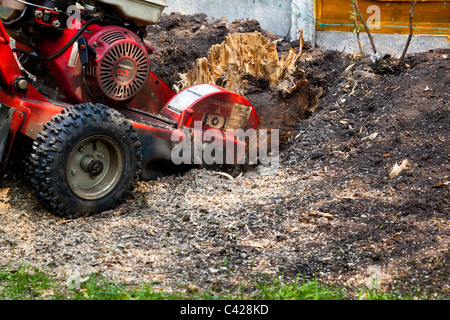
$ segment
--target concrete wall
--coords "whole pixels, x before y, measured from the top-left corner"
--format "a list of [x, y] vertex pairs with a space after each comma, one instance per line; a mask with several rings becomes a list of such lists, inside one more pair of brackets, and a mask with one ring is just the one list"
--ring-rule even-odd
[[[359, 54], [360, 51], [355, 34], [346, 32], [318, 31], [316, 34], [316, 46], [326, 49]], [[393, 56], [400, 57], [404, 49], [408, 36], [407, 34], [394, 34], [372, 33], [377, 50], [381, 55], [388, 54]], [[446, 48], [450, 48], [450, 44], [448, 36], [420, 35], [414, 35], [408, 48], [408, 53], [417, 53], [427, 51], [433, 49]], [[366, 54], [370, 55], [374, 53], [368, 37], [365, 32], [361, 32], [361, 40]]]
[[[314, 0], [167, 0], [167, 7], [163, 13], [178, 12], [187, 14], [204, 13], [213, 18], [217, 19], [226, 16], [229, 22], [236, 19], [249, 18], [258, 20], [263, 28], [290, 40], [298, 39], [300, 29], [303, 29], [305, 41], [309, 41], [314, 45], [330, 50], [360, 53], [355, 34], [348, 32], [328, 32], [316, 31], [314, 19]], [[380, 34], [373, 34], [378, 51], [382, 54], [390, 54], [394, 56], [400, 56], [406, 42], [407, 35]], [[414, 35], [407, 53], [415, 53], [440, 48], [450, 48], [449, 36], [438, 36]], [[373, 53], [366, 34], [362, 31], [362, 38], [367, 55]]]

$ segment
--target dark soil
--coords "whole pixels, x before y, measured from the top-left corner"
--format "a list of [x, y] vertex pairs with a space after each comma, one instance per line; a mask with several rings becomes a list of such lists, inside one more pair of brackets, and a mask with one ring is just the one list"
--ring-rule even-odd
[[[450, 50], [438, 50], [407, 56], [400, 71], [394, 67], [395, 58], [386, 57], [378, 64], [368, 64], [354, 55], [312, 48], [306, 43], [299, 68], [305, 72], [309, 87], [286, 96], [272, 90], [263, 79], [251, 79], [247, 97], [257, 109], [270, 108], [277, 114], [277, 106], [291, 105], [299, 96], [314, 93], [319, 99], [307, 106], [310, 111], [303, 114], [289, 107], [283, 116], [291, 118], [282, 147], [280, 171], [274, 177], [259, 174], [258, 168], [249, 170], [235, 186], [217, 176], [205, 177], [204, 171], [193, 171], [186, 177], [172, 177], [158, 182], [141, 184], [131, 200], [116, 211], [105, 213], [96, 218], [71, 223], [83, 228], [91, 237], [90, 224], [103, 225], [134, 219], [148, 223], [153, 231], [144, 235], [152, 240], [147, 248], [158, 249], [161, 243], [168, 260], [161, 266], [152, 260], [152, 266], [133, 270], [134, 280], [158, 265], [174, 274], [166, 276], [169, 283], [193, 283], [203, 288], [227, 288], [232, 284], [266, 271], [282, 273], [288, 280], [300, 275], [310, 280], [316, 278], [324, 284], [346, 285], [356, 290], [375, 278], [383, 290], [427, 291], [448, 297], [450, 289], [449, 275], [450, 205], [449, 194], [450, 152]], [[204, 15], [186, 16], [172, 14], [164, 15], [157, 26], [149, 27], [148, 43], [153, 46], [152, 71], [171, 86], [177, 83], [179, 73], [185, 73], [195, 59], [205, 56], [212, 45], [223, 41], [227, 33], [259, 31], [275, 40], [275, 36], [262, 30], [255, 20], [246, 20], [231, 22], [210, 19]], [[12, 172], [7, 172], [0, 184], [0, 210], [7, 210], [0, 217], [5, 225], [13, 215], [25, 220], [38, 224], [40, 214], [45, 223], [56, 225], [31, 195], [26, 180], [16, 181]], [[298, 50], [298, 42], [291, 43], [281, 39], [277, 45], [281, 55], [293, 47]], [[227, 277], [219, 278], [221, 267], [211, 267], [212, 261], [223, 261], [227, 259]], [[396, 177], [389, 177], [394, 164], [399, 164], [408, 159], [408, 165]], [[181, 190], [193, 183], [200, 199], [191, 200], [192, 194]], [[70, 236], [70, 223], [51, 228]], [[225, 201], [230, 194], [242, 199], [216, 207], [216, 202]], [[6, 226], [0, 235], [16, 243], [21, 241], [18, 237], [9, 239]], [[160, 201], [156, 194], [160, 186], [168, 196]], [[266, 121], [266, 126], [276, 128], [277, 122]], [[155, 235], [164, 232], [164, 243]], [[148, 199], [149, 206], [142, 205], [142, 198]], [[132, 248], [140, 243], [127, 240]], [[20, 213], [22, 206], [27, 207], [27, 214]], [[169, 249], [177, 246], [178, 255]], [[73, 258], [64, 256], [65, 264]], [[82, 233], [77, 233], [85, 246]], [[234, 227], [223, 226], [226, 221]], [[252, 267], [259, 265], [256, 273]], [[256, 198], [249, 198], [252, 191]], [[138, 232], [129, 228], [128, 233]]]
[[[332, 214], [346, 221], [338, 228], [331, 228], [326, 225], [318, 229], [329, 234], [328, 251], [338, 250], [344, 261], [350, 253], [343, 248], [358, 247], [360, 259], [387, 266], [391, 276], [399, 281], [399, 287], [423, 286], [448, 292], [449, 258], [448, 246], [449, 236], [449, 190], [450, 156], [449, 152], [450, 126], [450, 50], [438, 50], [408, 56], [402, 69], [396, 71], [393, 59], [388, 58], [378, 66], [371, 66], [357, 61], [353, 56], [335, 52], [325, 52], [317, 49], [306, 55], [302, 65], [308, 76], [311, 86], [324, 90], [317, 112], [301, 122], [299, 136], [286, 156], [286, 161], [293, 170], [325, 171], [325, 178], [319, 183], [310, 186], [315, 197], [303, 199], [301, 206]], [[405, 171], [390, 179], [389, 172], [396, 163], [400, 164], [406, 158], [409, 163]], [[338, 200], [329, 198], [331, 194], [346, 194]], [[334, 272], [341, 272], [342, 265], [333, 265]], [[325, 189], [329, 195], [322, 196]]]
[[147, 27], [148, 34], [147, 38], [148, 44], [154, 48], [154, 54], [151, 59], [152, 63], [151, 71], [160, 77], [172, 88], [179, 80], [179, 73], [185, 73], [192, 67], [192, 63], [197, 59], [206, 56], [212, 45], [222, 43], [228, 34], [236, 32], [250, 32], [259, 31], [264, 35], [272, 39], [278, 38], [269, 32], [262, 30], [258, 22], [251, 19], [240, 20], [228, 24], [225, 18], [214, 20], [203, 14], [199, 14], [191, 16], [173, 13], [168, 15], [163, 15], [160, 21], [157, 25]]

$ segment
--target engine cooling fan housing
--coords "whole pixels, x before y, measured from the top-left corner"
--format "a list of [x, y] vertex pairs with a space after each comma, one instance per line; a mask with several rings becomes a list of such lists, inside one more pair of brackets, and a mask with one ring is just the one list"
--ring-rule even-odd
[[89, 65], [84, 68], [84, 80], [86, 88], [89, 93], [95, 100], [105, 103], [112, 101], [125, 101], [134, 97], [143, 87], [149, 75], [149, 70], [148, 47], [135, 34], [128, 30], [120, 27], [110, 27], [99, 32], [89, 40], [89, 45], [96, 49], [97, 55], [95, 59], [90, 59]]

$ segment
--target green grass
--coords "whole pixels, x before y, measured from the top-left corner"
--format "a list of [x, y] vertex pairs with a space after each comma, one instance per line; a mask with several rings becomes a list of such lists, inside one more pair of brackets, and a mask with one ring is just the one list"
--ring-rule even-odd
[[300, 281], [298, 278], [291, 282], [285, 283], [279, 279], [269, 281], [265, 281], [255, 286], [259, 289], [253, 294], [253, 298], [265, 300], [342, 300], [346, 299], [347, 295], [344, 288], [341, 288], [329, 286], [324, 286], [320, 284], [316, 280], [308, 282], [304, 281]]
[[435, 296], [415, 290], [409, 293], [403, 293], [399, 291], [387, 292], [376, 290], [361, 289], [359, 293], [352, 293], [344, 287], [323, 286], [316, 280], [307, 282], [299, 278], [286, 283], [278, 278], [267, 279], [259, 282], [253, 281], [255, 289], [250, 293], [244, 294], [244, 288], [240, 287], [234, 292], [219, 293], [206, 290], [188, 290], [181, 288], [179, 293], [168, 293], [153, 288], [152, 284], [143, 284], [139, 286], [120, 285], [110, 282], [100, 274], [92, 274], [76, 289], [69, 289], [66, 282], [47, 275], [39, 269], [27, 266], [14, 267], [7, 265], [0, 268], [0, 300], [234, 300], [376, 300], [425, 300], [430, 298], [437, 299], [447, 299], [449, 297]]
[[106, 280], [101, 274], [93, 274], [89, 276], [88, 280], [81, 285], [79, 290], [72, 290], [68, 292], [67, 299], [76, 300], [174, 300], [182, 299], [182, 296], [178, 294], [170, 294], [155, 290], [152, 288], [151, 284], [145, 284], [139, 287], [115, 284]]
[[56, 292], [54, 287], [55, 283], [53, 279], [36, 268], [32, 268], [27, 266], [21, 266], [15, 269], [8, 267], [0, 269], [0, 299], [5, 300], [25, 300], [45, 298], [49, 292]]

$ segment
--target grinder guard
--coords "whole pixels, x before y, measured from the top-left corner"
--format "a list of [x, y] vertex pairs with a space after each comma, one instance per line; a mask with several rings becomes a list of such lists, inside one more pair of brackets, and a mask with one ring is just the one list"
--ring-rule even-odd
[[[172, 96], [166, 94], [166, 98], [170, 97], [158, 114], [154, 114], [139, 110], [136, 106], [121, 109], [121, 112], [134, 122], [135, 128], [143, 145], [144, 158], [141, 179], [146, 180], [155, 177], [154, 164], [164, 160], [170, 163], [173, 144], [172, 141], [181, 141], [183, 134], [180, 130], [184, 129], [192, 133], [199, 128], [203, 132], [196, 132], [200, 135], [208, 130], [213, 129], [221, 132], [222, 139], [212, 142], [224, 147], [227, 142], [235, 145], [243, 143], [236, 139], [234, 131], [240, 128], [244, 131], [257, 128], [260, 122], [255, 109], [247, 99], [237, 94], [215, 85], [207, 84], [201, 84], [187, 88]], [[146, 96], [151, 97], [158, 93], [150, 90], [167, 89], [162, 83], [156, 84], [160, 79], [151, 76], [149, 82], [155, 84], [147, 87]], [[237, 157], [235, 161], [241, 160]]]

